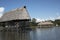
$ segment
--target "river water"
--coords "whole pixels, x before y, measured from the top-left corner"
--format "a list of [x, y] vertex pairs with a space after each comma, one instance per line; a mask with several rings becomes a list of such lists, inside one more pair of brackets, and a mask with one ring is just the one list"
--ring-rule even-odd
[[6, 32], [0, 32], [0, 40], [60, 40], [60, 27], [55, 27], [53, 28], [37, 28], [34, 30], [29, 31], [27, 30], [24, 32], [8, 32], [10, 31]]

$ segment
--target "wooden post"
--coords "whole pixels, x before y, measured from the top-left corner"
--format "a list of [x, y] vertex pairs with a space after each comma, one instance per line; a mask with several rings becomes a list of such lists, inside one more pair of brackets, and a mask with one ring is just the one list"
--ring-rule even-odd
[[19, 22], [15, 22], [16, 28], [17, 28], [17, 32], [18, 32]]

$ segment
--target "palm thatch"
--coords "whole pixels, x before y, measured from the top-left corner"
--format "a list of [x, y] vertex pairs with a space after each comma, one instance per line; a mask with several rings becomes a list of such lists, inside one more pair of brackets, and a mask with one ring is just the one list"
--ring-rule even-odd
[[0, 18], [0, 22], [6, 21], [17, 20], [21, 20], [28, 19], [29, 21], [30, 17], [29, 14], [25, 6], [21, 8], [17, 8], [3, 14], [4, 15]]
[[51, 22], [42, 22], [37, 25], [53, 25], [53, 23]]

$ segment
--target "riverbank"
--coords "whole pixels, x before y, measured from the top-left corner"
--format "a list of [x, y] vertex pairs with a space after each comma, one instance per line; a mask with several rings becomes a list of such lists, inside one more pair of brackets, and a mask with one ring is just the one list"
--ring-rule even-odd
[[60, 27], [60, 26], [48, 26], [50, 27], [46, 26], [47, 27], [43, 26], [45, 27], [35, 26], [31, 26], [28, 28], [23, 28], [25, 29], [18, 28], [20, 29], [12, 28], [8, 28], [0, 27], [0, 31], [2, 32], [3, 31], [17, 31], [17, 30], [19, 31], [24, 30], [22, 31], [27, 30], [35, 30], [37, 28], [48, 28], [46, 29], [56, 27]]

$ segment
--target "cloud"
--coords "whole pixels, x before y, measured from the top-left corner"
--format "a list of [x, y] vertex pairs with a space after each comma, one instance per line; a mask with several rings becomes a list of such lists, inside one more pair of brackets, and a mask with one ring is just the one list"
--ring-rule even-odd
[[3, 14], [0, 14], [0, 19], [2, 15]]
[[60, 19], [60, 16], [59, 16], [55, 19]]
[[5, 9], [4, 7], [0, 7], [0, 17], [1, 17]]
[[3, 12], [5, 8], [4, 7], [0, 7], [0, 12]]
[[[36, 18], [36, 22], [40, 22], [50, 20], [54, 21], [56, 19], [54, 18], [50, 17], [45, 19]], [[59, 18], [60, 18], [60, 17], [59, 16]]]
[[50, 20], [54, 21], [56, 19], [53, 17], [49, 17], [49, 21]]
[[36, 18], [36, 22], [37, 22], [46, 21], [43, 19]]

